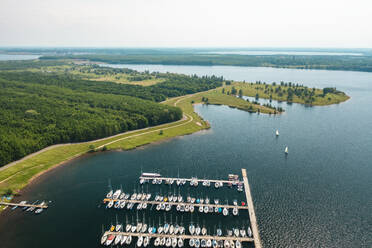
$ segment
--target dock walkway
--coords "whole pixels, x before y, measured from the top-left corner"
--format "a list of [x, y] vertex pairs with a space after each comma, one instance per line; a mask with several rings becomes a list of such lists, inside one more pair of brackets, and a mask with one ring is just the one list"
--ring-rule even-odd
[[29, 204], [25, 203], [27, 204], [16, 203], [0, 202], [0, 205], [12, 206], [25, 207], [30, 207], [41, 208], [45, 209], [48, 208], [48, 205], [44, 205], [46, 204], [42, 205], [38, 204], [36, 205], [32, 204]]
[[246, 169], [242, 169], [242, 173], [244, 184], [245, 191], [247, 202], [249, 214], [252, 230], [255, 247], [256, 248], [262, 248], [260, 237], [257, 224], [257, 221], [253, 204], [253, 202], [247, 176]]

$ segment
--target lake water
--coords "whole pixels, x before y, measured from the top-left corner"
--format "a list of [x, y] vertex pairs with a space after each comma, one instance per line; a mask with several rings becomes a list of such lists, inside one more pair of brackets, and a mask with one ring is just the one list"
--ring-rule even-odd
[[0, 61], [15, 60], [29, 60], [38, 59], [41, 55], [22, 54], [0, 54]]
[[[241, 168], [247, 168], [260, 231], [264, 247], [372, 247], [372, 73], [333, 71], [299, 70], [239, 67], [128, 65], [131, 69], [165, 71], [203, 75], [222, 75], [228, 79], [252, 81], [290, 81], [316, 87], [334, 86], [352, 96], [350, 100], [342, 104], [322, 107], [307, 107], [298, 104], [274, 103], [281, 105], [286, 111], [283, 115], [275, 116], [252, 114], [224, 106], [196, 105], [196, 111], [213, 125], [210, 130], [143, 147], [132, 151], [99, 153], [79, 158], [46, 174], [24, 192], [20, 200], [48, 199], [52, 201], [50, 209], [38, 216], [18, 210], [4, 213], [0, 219], [0, 238], [2, 247], [97, 247], [102, 223], [106, 227], [118, 217], [121, 222], [127, 215], [130, 221], [136, 218], [135, 212], [108, 210], [99, 205], [106, 191], [109, 177], [114, 188], [121, 185], [128, 193], [137, 188], [140, 171], [158, 171], [165, 175], [176, 176], [179, 170], [181, 176], [224, 177], [229, 173], [240, 173]], [[247, 214], [241, 211], [239, 217], [204, 216], [194, 213], [192, 220], [208, 226], [211, 231], [220, 224], [227, 227], [247, 225]], [[210, 189], [208, 196], [223, 199], [244, 199], [243, 195], [229, 189]], [[164, 222], [163, 216], [147, 209], [145, 217], [148, 221]], [[187, 187], [182, 190], [183, 194], [204, 195], [208, 192], [199, 186], [198, 190]], [[173, 211], [172, 220], [187, 223], [191, 220], [190, 214], [177, 215]], [[167, 192], [175, 189], [150, 185], [148, 190]], [[289, 146], [289, 156], [284, 156], [284, 147]], [[279, 138], [274, 137], [276, 128], [280, 133]], [[172, 217], [167, 215], [167, 221]]]

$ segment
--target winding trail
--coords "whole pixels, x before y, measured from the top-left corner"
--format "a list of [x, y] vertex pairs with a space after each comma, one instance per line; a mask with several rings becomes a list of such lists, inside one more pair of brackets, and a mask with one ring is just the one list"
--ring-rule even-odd
[[[140, 136], [156, 132], [160, 130], [166, 130], [186, 125], [190, 123], [194, 120], [192, 116], [184, 113], [182, 119], [172, 123], [161, 124], [161, 125], [134, 130], [127, 132], [122, 133], [112, 136], [90, 141], [74, 143], [58, 144], [47, 147], [41, 150], [34, 153], [30, 154], [23, 158], [16, 161], [10, 163], [0, 168], [0, 172], [25, 160], [33, 157], [39, 154], [54, 148], [62, 146], [66, 146], [76, 144], [81, 144], [101, 141], [114, 138], [115, 137], [123, 135], [134, 132], [138, 132], [141, 131], [156, 128], [150, 131], [121, 138], [104, 144], [98, 147], [98, 149], [120, 141]], [[34, 168], [41, 165], [25, 168], [25, 170], [21, 170], [6, 178], [1, 181], [0, 180], [0, 184], [10, 179], [20, 173], [26, 170]], [[51, 167], [52, 168], [58, 165], [80, 156], [86, 153], [88, 151], [84, 151], [68, 158], [62, 162], [56, 165]], [[182, 100], [186, 99], [198, 93], [193, 94], [182, 96], [174, 103], [174, 107]], [[175, 124], [187, 120], [189, 121], [180, 124], [162, 128], [162, 126], [170, 124]], [[174, 98], [163, 101], [162, 103], [176, 99]], [[39, 174], [35, 175], [36, 178]], [[40, 173], [44, 173], [44, 171]]]

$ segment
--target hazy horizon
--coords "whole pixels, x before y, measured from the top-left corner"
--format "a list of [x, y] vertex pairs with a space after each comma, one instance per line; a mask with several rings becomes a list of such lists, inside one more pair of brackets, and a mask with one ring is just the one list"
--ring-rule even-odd
[[251, 48], [372, 48], [372, 33], [369, 28], [372, 21], [372, 2], [364, 0], [346, 1], [329, 1], [315, 0], [310, 3], [290, 0], [278, 1], [271, 0], [256, 2], [238, 0], [229, 2], [212, 0], [199, 1], [149, 0], [125, 1], [113, 0], [108, 1], [88, 0], [65, 1], [49, 0], [21, 0], [17, 1], [3, 0], [0, 15], [0, 47], [78, 47], [149, 48], [230, 48], [234, 47]]

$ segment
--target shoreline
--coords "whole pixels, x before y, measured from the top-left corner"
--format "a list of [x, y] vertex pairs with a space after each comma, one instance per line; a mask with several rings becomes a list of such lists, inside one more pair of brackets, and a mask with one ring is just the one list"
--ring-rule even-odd
[[[91, 150], [87, 146], [95, 144], [94, 153], [102, 152], [104, 147], [107, 147], [107, 151], [113, 151], [117, 150], [124, 151], [138, 148], [150, 144], [154, 144], [175, 138], [205, 130], [210, 128], [210, 124], [195, 112], [194, 105], [199, 104], [224, 105], [244, 111], [248, 113], [253, 113], [245, 108], [250, 104], [243, 100], [232, 98], [226, 98], [226, 95], [218, 95], [219, 88], [202, 92], [168, 99], [161, 103], [181, 107], [184, 113], [184, 117], [180, 120], [170, 123], [162, 124], [158, 126], [144, 128], [144, 129], [135, 130], [96, 140], [78, 143], [58, 144], [48, 147], [27, 156], [17, 161], [12, 162], [0, 169], [0, 173], [12, 168], [15, 166], [20, 167], [18, 171], [0, 181], [0, 188], [3, 183], [3, 191], [8, 188], [12, 189], [15, 195], [20, 193], [38, 178], [42, 175], [66, 163], [89, 154]], [[257, 114], [270, 114], [272, 110], [263, 108], [262, 106], [256, 106], [255, 110]], [[38, 167], [47, 167], [44, 169], [42, 168], [34, 174], [30, 170]], [[202, 97], [209, 97], [211, 101], [206, 103], [202, 101]], [[159, 136], [159, 131], [172, 130], [164, 132], [164, 136]], [[259, 108], [269, 112], [265, 112], [257, 113]], [[230, 101], [231, 99], [240, 101], [239, 104]], [[49, 156], [45, 162], [42, 157], [43, 157]], [[25, 177], [19, 179], [23, 172]], [[71, 155], [65, 158], [64, 155], [68, 155], [69, 151]], [[131, 142], [124, 142], [124, 140], [131, 140]], [[240, 103], [245, 104], [241, 107]], [[101, 141], [107, 141], [105, 144]], [[56, 158], [53, 152], [58, 156]], [[26, 175], [30, 175], [29, 179]]]

